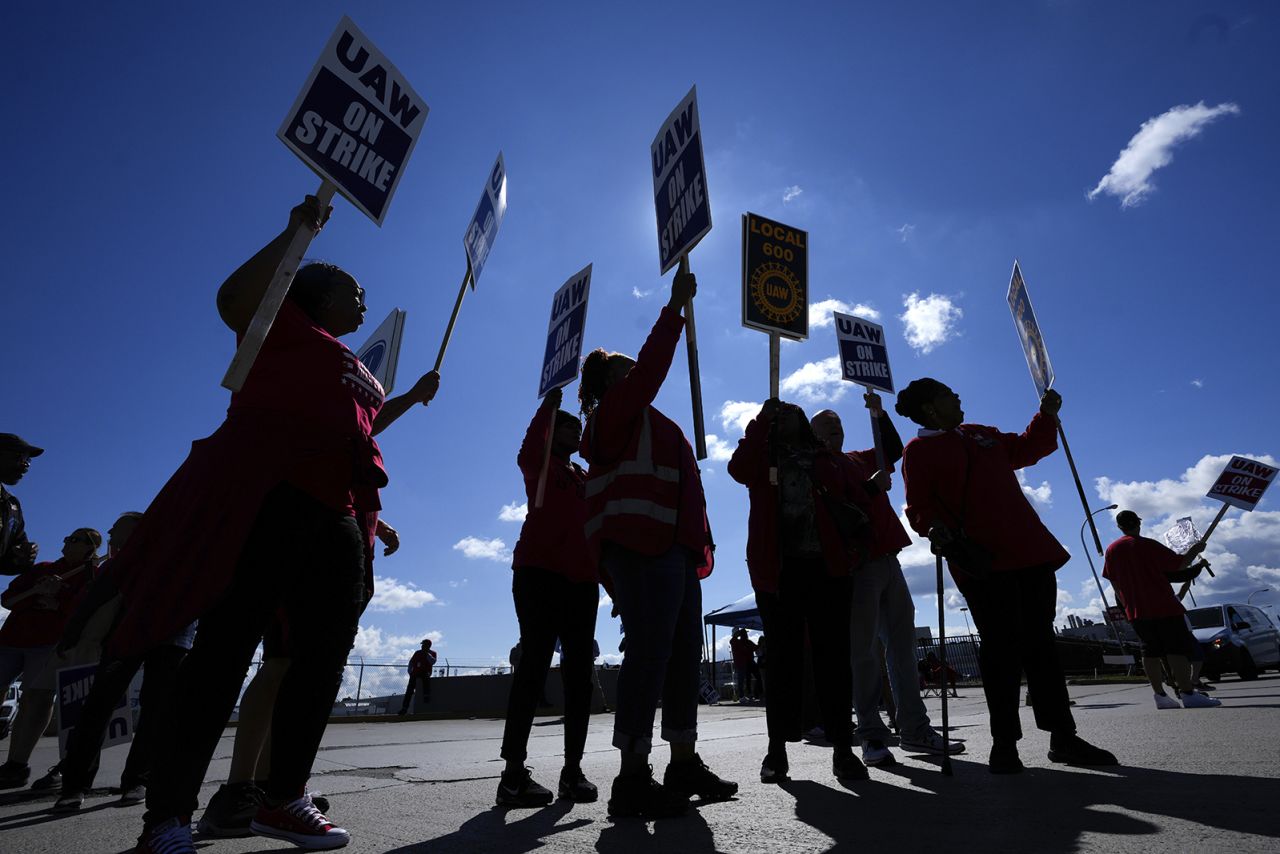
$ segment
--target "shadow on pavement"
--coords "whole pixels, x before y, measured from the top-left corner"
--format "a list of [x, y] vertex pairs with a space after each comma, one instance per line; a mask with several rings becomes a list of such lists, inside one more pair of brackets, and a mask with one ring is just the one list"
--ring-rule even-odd
[[944, 778], [931, 769], [900, 765], [879, 769], [908, 779], [915, 789], [861, 783], [844, 792], [812, 781], [797, 780], [779, 784], [796, 799], [796, 818], [836, 841], [830, 852], [863, 852], [881, 847], [900, 848], [909, 841], [912, 850], [941, 850], [980, 841], [983, 850], [1028, 850], [1065, 854], [1078, 851], [1083, 833], [1131, 836], [1159, 833], [1160, 827], [1146, 820], [1117, 812], [1113, 809], [1164, 816], [1222, 830], [1280, 839], [1280, 824], [1274, 819], [1274, 805], [1280, 797], [1280, 780], [1185, 773], [1118, 766], [1102, 774], [1033, 767], [1021, 775], [993, 778], [982, 764], [953, 758], [955, 778]]
[[385, 854], [421, 854], [456, 851], [473, 853], [498, 851], [519, 854], [541, 848], [547, 837], [591, 824], [592, 820], [585, 818], [558, 824], [573, 808], [572, 801], [560, 800], [547, 807], [535, 810], [508, 810], [496, 807], [486, 809], [465, 822], [456, 831], [434, 839], [388, 850]]

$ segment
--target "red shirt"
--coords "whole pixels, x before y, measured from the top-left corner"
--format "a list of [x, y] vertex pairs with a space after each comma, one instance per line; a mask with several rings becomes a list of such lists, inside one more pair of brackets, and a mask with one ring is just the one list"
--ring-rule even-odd
[[[59, 641], [64, 629], [93, 579], [93, 565], [85, 564], [78, 568], [69, 566], [63, 557], [55, 561], [40, 563], [15, 577], [0, 599], [0, 604], [12, 610], [0, 627], [0, 646], [20, 648], [28, 648], [53, 645]], [[30, 590], [40, 582], [54, 575], [62, 577], [64, 585], [53, 597], [55, 608], [44, 607], [49, 601], [38, 595], [28, 596], [17, 602], [11, 601], [18, 595]]]
[[387, 483], [380, 451], [372, 436], [373, 420], [386, 399], [381, 385], [348, 348], [313, 321], [294, 301], [285, 299], [262, 350], [241, 391], [232, 395], [227, 417], [231, 418], [243, 412], [277, 414], [307, 423], [308, 431], [299, 437], [301, 452], [289, 466], [284, 479], [330, 506], [354, 515], [353, 472], [356, 482]]
[[[762, 411], [748, 425], [727, 467], [729, 476], [749, 489], [749, 510], [746, 558], [753, 589], [759, 592], [774, 593], [778, 591], [781, 569], [779, 537], [779, 487], [770, 480], [771, 461], [768, 436], [772, 420]], [[870, 516], [871, 500], [862, 482], [853, 476], [854, 465], [843, 455], [822, 450], [815, 454], [810, 475], [813, 491], [814, 521], [826, 571], [829, 576], [846, 576], [862, 556], [850, 552], [817, 489], [822, 486], [834, 498], [852, 501]]]
[[133, 656], [154, 647], [200, 616], [224, 595], [266, 495], [281, 482], [290, 482], [336, 510], [354, 515], [365, 528], [365, 544], [372, 551], [374, 521], [379, 507], [378, 489], [388, 483], [380, 452], [371, 434], [373, 419], [381, 405], [381, 389], [343, 344], [319, 327], [292, 300], [285, 300], [241, 392], [233, 396], [227, 418], [214, 434], [193, 443], [191, 453], [151, 503], [125, 547], [111, 562], [111, 578], [124, 595], [125, 605], [108, 644], [110, 655]]
[[528, 512], [513, 554], [513, 568], [534, 567], [558, 573], [575, 582], [597, 582], [597, 568], [589, 553], [584, 528], [587, 518], [584, 488], [587, 473], [568, 459], [552, 454], [549, 460], [543, 507], [534, 506], [549, 426], [555, 422], [556, 410], [549, 407], [540, 407], [531, 421], [517, 457], [517, 463], [523, 475], [528, 503]]
[[408, 671], [411, 676], [415, 676], [424, 674], [430, 676], [431, 670], [435, 664], [438, 658], [438, 654], [433, 650], [424, 650], [420, 649], [413, 654], [408, 665]]
[[923, 537], [935, 523], [952, 530], [962, 527], [971, 539], [992, 554], [992, 570], [998, 572], [1052, 565], [1055, 570], [1067, 563], [1068, 554], [1039, 519], [1018, 482], [1015, 471], [1039, 461], [1058, 447], [1055, 419], [1036, 413], [1024, 434], [1003, 433], [992, 427], [965, 423], [956, 429], [913, 439], [906, 446], [901, 467], [907, 500], [906, 516], [913, 529]]
[[[709, 577], [714, 565], [713, 546], [699, 469], [692, 448], [678, 425], [651, 405], [668, 373], [685, 321], [680, 311], [664, 306], [631, 371], [608, 389], [584, 431], [579, 453], [590, 465], [602, 460], [619, 460], [635, 440], [643, 414], [647, 408], [651, 425], [654, 458], [665, 465], [678, 461], [680, 484], [675, 542], [700, 557], [699, 578]], [[659, 550], [664, 544], [654, 544]], [[662, 554], [658, 550], [647, 554]]]
[[1164, 574], [1182, 569], [1185, 558], [1157, 541], [1144, 537], [1133, 537], [1125, 535], [1107, 546], [1102, 576], [1110, 580], [1129, 620], [1174, 617], [1182, 615], [1185, 609], [1174, 593], [1170, 581]]
[[[887, 493], [879, 492], [870, 499], [868, 512], [872, 528], [872, 534], [868, 558], [873, 559], [891, 554], [896, 554], [911, 544], [911, 540], [890, 503]], [[851, 464], [853, 479], [865, 482], [878, 471], [875, 449], [859, 451], [846, 452], [844, 456]]]
[[757, 647], [755, 643], [748, 638], [739, 636], [731, 639], [730, 644], [733, 662], [736, 667], [746, 667], [752, 664], [754, 660], [754, 653]]

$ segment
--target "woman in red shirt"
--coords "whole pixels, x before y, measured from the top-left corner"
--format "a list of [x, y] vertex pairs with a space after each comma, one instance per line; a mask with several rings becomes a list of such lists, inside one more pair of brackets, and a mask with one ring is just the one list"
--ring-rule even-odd
[[[300, 268], [241, 392], [233, 393], [227, 419], [212, 436], [194, 443], [189, 457], [157, 496], [109, 571], [124, 595], [125, 608], [109, 644], [119, 656], [146, 650], [198, 617], [197, 638], [179, 673], [172, 713], [162, 720], [139, 852], [193, 852], [188, 824], [207, 767], [264, 630], [280, 611], [287, 620], [292, 656], [273, 716], [271, 772], [252, 831], [312, 848], [345, 846], [350, 835], [317, 810], [304, 790], [368, 595], [366, 555], [371, 553], [379, 489], [388, 482], [375, 436], [415, 404], [432, 400], [440, 380], [434, 371], [422, 377], [407, 394], [386, 402], [380, 384], [337, 337], [356, 331], [364, 320], [364, 291], [352, 276], [334, 265], [314, 263]], [[242, 338], [297, 228], [320, 229], [329, 214], [310, 196], [292, 211], [288, 226], [222, 284], [217, 301], [221, 319]]]
[[748, 568], [769, 645], [766, 705], [769, 746], [760, 771], [761, 782], [775, 783], [787, 780], [788, 762], [785, 743], [802, 740], [803, 661], [806, 637], [818, 678], [816, 684], [826, 738], [833, 744], [832, 772], [841, 780], [867, 780], [866, 766], [852, 753], [851, 568], [861, 560], [857, 543], [840, 530], [827, 502], [849, 502], [870, 514], [872, 494], [882, 491], [873, 479], [864, 483], [850, 476], [851, 469], [814, 434], [804, 412], [797, 406], [770, 399], [748, 426], [728, 466], [729, 475], [749, 488], [750, 504], [747, 551]]
[[61, 557], [52, 562], [38, 564], [16, 576], [0, 598], [0, 605], [11, 610], [0, 630], [0, 691], [4, 691], [18, 675], [22, 674], [23, 690], [10, 741], [8, 759], [0, 768], [0, 789], [24, 786], [29, 774], [28, 758], [53, 715], [56, 670], [82, 661], [60, 661], [54, 648], [93, 579], [99, 560], [96, 552], [102, 541], [102, 535], [94, 529], [78, 528], [65, 538]]
[[[668, 372], [684, 323], [680, 310], [697, 291], [694, 275], [683, 273], [675, 275], [671, 297], [636, 359], [598, 349], [589, 354], [582, 365], [579, 398], [588, 421], [579, 452], [590, 465], [585, 488], [587, 511], [585, 530], [592, 561], [597, 563], [624, 625], [627, 643], [619, 679], [613, 744], [621, 751], [621, 770], [612, 785], [609, 814], [670, 817], [688, 811], [690, 794], [713, 800], [733, 797], [738, 786], [711, 773], [695, 752], [702, 641], [700, 579], [712, 572], [712, 545], [699, 472], [692, 450], [680, 427], [651, 405]], [[662, 737], [671, 744], [671, 759], [661, 785], [653, 779], [649, 759], [656, 708], [662, 699]]]
[[[559, 410], [563, 390], [551, 389], [532, 418], [517, 456], [528, 499], [528, 512], [514, 550], [512, 593], [520, 628], [521, 655], [510, 689], [501, 755], [507, 763], [495, 796], [500, 806], [541, 806], [551, 803], [552, 792], [534, 781], [524, 763], [534, 714], [547, 676], [558, 637], [560, 641], [565, 710], [565, 761], [558, 783], [558, 795], [579, 803], [597, 800], [597, 787], [586, 779], [579, 765], [585, 749], [591, 702], [594, 634], [599, 597], [598, 572], [588, 553], [584, 530], [586, 511], [584, 495], [586, 472], [570, 459], [581, 441], [581, 423], [575, 415]], [[552, 443], [542, 507], [534, 506], [547, 440]]]
[[[1057, 447], [1057, 417], [1062, 397], [1055, 391], [1046, 391], [1039, 411], [1023, 434], [1004, 433], [993, 427], [964, 423], [960, 398], [942, 382], [923, 377], [900, 391], [895, 410], [920, 425], [919, 436], [907, 443], [902, 462], [908, 520], [919, 535], [928, 536], [936, 553], [947, 556], [952, 576], [968, 604], [982, 639], [979, 656], [993, 739], [988, 768], [994, 773], [1016, 773], [1023, 770], [1016, 746], [1022, 734], [1019, 718], [1020, 680], [1025, 670], [1038, 728], [1050, 732], [1050, 761], [1081, 765], [1115, 765], [1114, 755], [1089, 744], [1077, 736], [1053, 631], [1057, 601], [1056, 571], [1068, 561], [1068, 554], [1043, 524], [1022, 491], [1015, 472], [1051, 454]], [[966, 537], [973, 547], [963, 552], [958, 548]]]

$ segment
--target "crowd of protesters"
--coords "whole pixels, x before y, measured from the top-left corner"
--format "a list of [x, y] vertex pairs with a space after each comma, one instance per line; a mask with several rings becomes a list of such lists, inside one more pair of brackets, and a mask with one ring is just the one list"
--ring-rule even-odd
[[[27, 785], [31, 750], [51, 718], [57, 669], [96, 661], [98, 673], [60, 763], [34, 785], [61, 791], [55, 809], [77, 810], [92, 784], [109, 717], [139, 669], [144, 673], [141, 720], [120, 783], [121, 803], [147, 803], [138, 852], [192, 853], [191, 821], [214, 749], [237, 702], [254, 652], [262, 643], [264, 662], [242, 696], [231, 771], [197, 825], [206, 836], [263, 835], [311, 849], [340, 848], [351, 838], [306, 787], [360, 618], [373, 593], [374, 539], [394, 552], [399, 536], [378, 514], [388, 476], [375, 435], [436, 393], [441, 378], [433, 371], [392, 400], [339, 338], [362, 325], [365, 292], [350, 272], [316, 262], [300, 269], [252, 370], [217, 431], [200, 441], [145, 511], [121, 514], [109, 531], [107, 561], [98, 563], [103, 536], [89, 527], [71, 531], [57, 560], [39, 564], [16, 497], [9, 492], [43, 450], [9, 433], [0, 435], [0, 572], [16, 576], [0, 601], [11, 612], [0, 631], [0, 685], [21, 678], [24, 689], [0, 786]], [[982, 635], [980, 666], [994, 743], [987, 764], [994, 774], [1020, 772], [1018, 690], [1025, 672], [1037, 727], [1050, 733], [1049, 760], [1077, 765], [1114, 766], [1117, 757], [1079, 737], [1054, 647], [1055, 575], [1068, 556], [1028, 503], [1015, 473], [1055, 451], [1060, 395], [1050, 390], [1022, 434], [964, 422], [959, 395], [927, 377], [902, 389], [895, 410], [920, 427], [905, 447], [878, 394], [864, 396], [879, 437], [874, 447], [847, 451], [841, 417], [770, 398], [746, 428], [727, 469], [750, 497], [746, 562], [770, 650], [767, 658], [742, 631], [732, 641], [740, 698], [764, 698], [768, 738], [759, 771], [762, 784], [788, 780], [788, 744], [801, 740], [802, 667], [807, 652], [814, 663], [822, 725], [837, 780], [867, 780], [868, 768], [896, 762], [878, 705], [891, 699], [905, 752], [949, 755], [965, 749], [935, 730], [921, 698], [914, 639], [914, 605], [897, 555], [912, 541], [887, 497], [898, 461], [906, 491], [906, 520], [947, 562]], [[702, 626], [701, 583], [714, 569], [714, 547], [697, 460], [680, 427], [653, 405], [667, 375], [698, 285], [683, 269], [637, 357], [596, 349], [581, 364], [578, 414], [562, 410], [559, 389], [543, 397], [516, 457], [530, 505], [513, 557], [512, 596], [521, 636], [499, 756], [505, 761], [495, 801], [510, 808], [595, 800], [599, 790], [581, 769], [593, 691], [594, 633], [602, 583], [627, 629], [612, 732], [619, 770], [609, 786], [608, 814], [656, 819], [684, 814], [692, 801], [729, 800], [740, 787], [711, 770], [697, 752]], [[1141, 536], [1136, 515], [1121, 513], [1123, 537], [1108, 549], [1106, 571], [1147, 648], [1148, 673], [1166, 659], [1186, 707], [1214, 704], [1195, 690], [1181, 608], [1168, 586], [1199, 569]], [[241, 340], [296, 227], [320, 231], [330, 212], [310, 196], [293, 210], [285, 229], [225, 280], [217, 295], [218, 314]], [[560, 650], [565, 703], [564, 760], [554, 794], [525, 765], [532, 723], [555, 650]], [[403, 715], [417, 692], [428, 701], [435, 653], [426, 639], [410, 665]], [[651, 765], [658, 708], [670, 756], [659, 783]], [[1151, 676], [1159, 708], [1177, 704]]]

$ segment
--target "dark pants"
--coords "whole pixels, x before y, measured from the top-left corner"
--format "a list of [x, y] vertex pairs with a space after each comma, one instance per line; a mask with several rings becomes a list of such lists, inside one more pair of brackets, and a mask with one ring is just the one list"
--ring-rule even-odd
[[101, 749], [111, 717], [139, 669], [143, 669], [140, 703], [143, 714], [139, 720], [121, 777], [121, 789], [147, 784], [155, 756], [157, 726], [169, 716], [168, 706], [172, 701], [179, 666], [187, 654], [187, 649], [171, 645], [162, 645], [143, 656], [126, 658], [104, 658], [99, 664], [92, 687], [85, 701], [76, 725], [67, 736], [66, 753], [60, 764], [64, 792], [85, 792], [91, 787], [98, 769]]
[[957, 586], [965, 597], [981, 638], [979, 662], [990, 718], [991, 734], [998, 739], [1018, 739], [1022, 737], [1019, 709], [1021, 675], [1025, 672], [1037, 728], [1053, 733], [1074, 734], [1076, 728], [1069, 706], [1069, 698], [1057, 653], [1053, 622], [1056, 614], [1057, 588], [1054, 570], [1044, 567], [994, 573], [980, 581], [961, 575], [957, 577]]
[[194, 645], [179, 671], [174, 702], [158, 733], [158, 759], [148, 791], [147, 827], [172, 817], [189, 816], [197, 806], [197, 796], [211, 758], [237, 698], [257, 645], [279, 608], [283, 610], [288, 627], [292, 663], [283, 680], [274, 709], [271, 739], [271, 772], [265, 791], [272, 800], [293, 800], [302, 795], [342, 679], [346, 657], [353, 644], [364, 595], [364, 539], [355, 519], [335, 512], [295, 488], [281, 484], [268, 495], [244, 547], [234, 577], [223, 599], [201, 618]]
[[417, 674], [410, 677], [405, 693], [404, 700], [400, 711], [403, 715], [408, 712], [412, 704], [412, 700], [416, 689], [420, 695], [422, 703], [429, 703], [431, 699], [430, 671], [423, 673]]
[[807, 637], [826, 738], [840, 748], [852, 743], [852, 679], [850, 641], [851, 578], [827, 576], [821, 560], [795, 560], [783, 568], [778, 593], [757, 592], [756, 597], [768, 645], [766, 713], [768, 736], [771, 741], [798, 741], [802, 738], [803, 663]]
[[752, 668], [749, 664], [741, 666], [734, 664], [735, 682], [735, 688], [738, 700], [742, 700], [757, 695], [753, 691]]
[[593, 669], [593, 642], [599, 599], [598, 585], [593, 582], [573, 582], [554, 572], [530, 567], [514, 569], [512, 591], [519, 625], [522, 654], [516, 668], [509, 695], [501, 756], [508, 761], [524, 762], [535, 709], [543, 691], [557, 637], [561, 645], [561, 671], [565, 708], [565, 764], [578, 764], [584, 752], [590, 712]]

